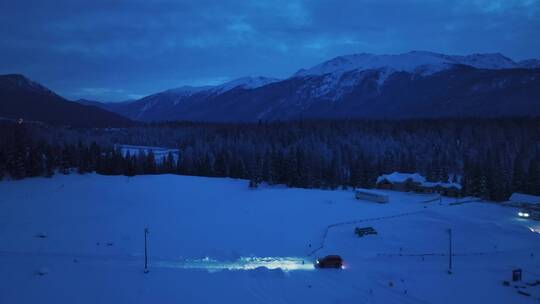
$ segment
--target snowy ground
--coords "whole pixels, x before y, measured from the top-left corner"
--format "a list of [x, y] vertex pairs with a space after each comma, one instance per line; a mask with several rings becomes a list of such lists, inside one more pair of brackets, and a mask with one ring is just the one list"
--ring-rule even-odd
[[[388, 191], [390, 204], [377, 204], [355, 200], [352, 191], [329, 191], [265, 187], [255, 190], [248, 189], [247, 181], [165, 175], [129, 177], [89, 175], [58, 175], [50, 179], [38, 178], [0, 183], [0, 303], [486, 303], [539, 303], [540, 285], [520, 288], [502, 286], [502, 280], [510, 280], [512, 268], [523, 268], [524, 281], [540, 280], [540, 232], [540, 223], [516, 219], [517, 210], [486, 203], [450, 204], [454, 199], [423, 203], [433, 197]], [[313, 267], [313, 259], [328, 254], [339, 254], [347, 261], [345, 270], [320, 270]], [[150, 273], [143, 274], [143, 230], [146, 226], [150, 229], [149, 239]], [[352, 233], [356, 226], [373, 226], [379, 235], [359, 238]], [[448, 274], [448, 227], [453, 229], [453, 274]], [[326, 230], [325, 247], [310, 255], [323, 241]], [[353, 224], [336, 225], [327, 230], [328, 225], [364, 220]], [[518, 294], [519, 289], [532, 296]]]

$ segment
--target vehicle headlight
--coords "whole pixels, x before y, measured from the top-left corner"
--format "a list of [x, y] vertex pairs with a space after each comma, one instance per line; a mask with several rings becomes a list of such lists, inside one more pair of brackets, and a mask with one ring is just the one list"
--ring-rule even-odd
[[522, 212], [518, 212], [518, 216], [523, 217], [524, 216]]
[[528, 213], [523, 213], [523, 217], [528, 217], [531, 215]]

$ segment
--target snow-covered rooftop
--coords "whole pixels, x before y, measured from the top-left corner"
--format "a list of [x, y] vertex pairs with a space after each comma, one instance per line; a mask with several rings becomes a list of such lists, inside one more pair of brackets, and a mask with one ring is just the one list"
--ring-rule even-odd
[[521, 203], [536, 204], [540, 204], [540, 196], [531, 195], [527, 194], [519, 193], [513, 193], [510, 198], [510, 201], [516, 203]]
[[406, 173], [394, 172], [390, 174], [385, 174], [378, 177], [377, 182], [378, 183], [383, 181], [386, 180], [392, 183], [403, 183], [410, 179], [414, 182], [421, 183], [422, 183], [426, 182], [426, 178], [421, 175], [417, 173]]
[[355, 191], [356, 192], [373, 195], [380, 196], [388, 196], [388, 194], [381, 191], [379, 191], [371, 189], [360, 188], [356, 188]]
[[391, 183], [403, 183], [410, 180], [419, 184], [426, 187], [433, 187], [454, 188], [461, 189], [461, 185], [459, 183], [437, 182], [428, 182], [425, 177], [417, 173], [408, 173], [392, 172], [394, 173], [381, 175], [377, 179], [377, 183], [381, 182], [385, 180]]

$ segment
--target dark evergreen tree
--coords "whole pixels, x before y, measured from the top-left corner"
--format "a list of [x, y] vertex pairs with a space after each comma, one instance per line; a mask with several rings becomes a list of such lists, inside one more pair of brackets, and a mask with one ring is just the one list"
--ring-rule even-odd
[[536, 159], [532, 159], [529, 163], [527, 177], [526, 176], [525, 188], [525, 192], [531, 194], [536, 195], [540, 195], [540, 174], [539, 161]]

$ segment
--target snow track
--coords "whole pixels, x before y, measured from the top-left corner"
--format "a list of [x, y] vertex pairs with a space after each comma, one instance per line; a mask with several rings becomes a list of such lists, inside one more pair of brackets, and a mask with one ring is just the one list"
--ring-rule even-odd
[[[230, 261], [221, 261], [207, 257], [198, 259], [170, 258], [149, 257], [149, 268], [188, 269], [193, 269], [206, 270], [210, 272], [224, 270], [251, 270], [259, 268], [274, 269], [281, 269], [282, 271], [315, 270], [312, 260], [306, 258], [290, 257], [242, 257], [236, 260]], [[142, 269], [144, 256], [142, 254], [132, 255], [98, 255], [80, 254], [58, 253], [20, 252], [0, 251], [0, 257], [8, 257], [41, 258], [52, 259], [84, 264], [93, 263], [111, 264], [112, 263], [133, 267], [139, 267]]]

